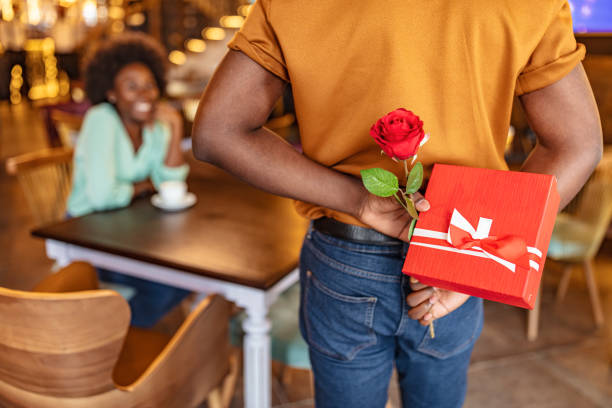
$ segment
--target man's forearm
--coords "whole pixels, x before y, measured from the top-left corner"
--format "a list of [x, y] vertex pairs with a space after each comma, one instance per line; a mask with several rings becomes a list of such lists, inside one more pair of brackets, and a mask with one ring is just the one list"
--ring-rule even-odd
[[580, 146], [578, 151], [556, 151], [553, 149], [549, 149], [541, 145], [537, 145], [523, 165], [521, 171], [536, 173], [556, 175], [557, 181], [557, 188], [561, 198], [559, 210], [566, 206], [582, 187], [594, 169], [601, 157], [601, 150], [594, 146]]
[[357, 216], [362, 201], [367, 194], [360, 181], [355, 178], [327, 168], [305, 157], [271, 131], [263, 127], [274, 105], [281, 96], [286, 85], [283, 81], [240, 52], [230, 50], [219, 66], [202, 97], [192, 131], [194, 157], [218, 166], [257, 187], [272, 193], [312, 203]]
[[237, 131], [219, 134], [219, 128], [207, 128], [205, 123], [200, 122], [194, 129], [194, 153], [197, 159], [216, 165], [255, 186], [272, 193], [312, 203], [353, 215], [358, 216], [360, 205], [366, 192], [358, 179], [327, 168], [309, 159], [298, 152], [291, 146], [267, 128], [261, 127], [249, 132], [241, 133]]
[[558, 188], [561, 198], [560, 208], [565, 207], [582, 187], [601, 158], [602, 150], [602, 130], [595, 100], [582, 65], [578, 64], [570, 73], [560, 80], [540, 90], [521, 96], [521, 100], [531, 126], [538, 137], [538, 143], [521, 170], [537, 173], [552, 174], [556, 176], [558, 181]]

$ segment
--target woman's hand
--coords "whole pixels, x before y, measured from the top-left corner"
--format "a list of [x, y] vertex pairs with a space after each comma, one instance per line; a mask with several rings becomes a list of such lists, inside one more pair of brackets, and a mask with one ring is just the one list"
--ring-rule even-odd
[[168, 145], [168, 149], [164, 163], [166, 166], [173, 167], [179, 166], [185, 163], [181, 147], [181, 143], [183, 136], [183, 119], [180, 113], [169, 104], [165, 102], [159, 102], [156, 107], [155, 115], [155, 119], [164, 122], [170, 127], [171, 133], [170, 141]]
[[133, 183], [133, 198], [135, 198], [142, 195], [150, 193], [154, 193], [156, 190], [153, 184], [150, 179], [148, 179], [139, 182]]
[[180, 136], [182, 139], [182, 134], [175, 134], [175, 129], [182, 129], [183, 124], [183, 120], [181, 114], [174, 108], [168, 103], [163, 101], [156, 104], [154, 117], [155, 119], [165, 123], [169, 126], [172, 131], [172, 136], [176, 137]]

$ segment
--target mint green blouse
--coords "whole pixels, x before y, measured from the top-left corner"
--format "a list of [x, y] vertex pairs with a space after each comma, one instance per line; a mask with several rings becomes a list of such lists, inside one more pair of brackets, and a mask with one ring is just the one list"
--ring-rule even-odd
[[124, 207], [130, 204], [133, 194], [133, 183], [150, 178], [156, 189], [162, 181], [186, 179], [189, 168], [187, 164], [175, 167], [168, 167], [164, 163], [171, 135], [168, 127], [157, 120], [152, 126], [143, 128], [143, 141], [138, 151], [134, 152], [133, 146], [116, 110], [113, 106], [107, 103], [101, 103], [90, 108], [85, 117], [75, 149], [72, 187], [67, 206], [68, 213], [73, 217], [80, 216], [96, 211], [108, 210]]

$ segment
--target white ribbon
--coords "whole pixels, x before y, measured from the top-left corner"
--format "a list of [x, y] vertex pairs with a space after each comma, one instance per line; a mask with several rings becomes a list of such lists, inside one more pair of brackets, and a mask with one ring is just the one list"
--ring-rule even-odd
[[[488, 258], [502, 265], [514, 273], [516, 270], [516, 264], [498, 257], [486, 251], [479, 247], [475, 246], [470, 249], [463, 249], [419, 242], [415, 242], [411, 241], [411, 245], [426, 247], [451, 252], [461, 253], [467, 255]], [[455, 208], [451, 217], [451, 224], [469, 233], [473, 239], [484, 239], [488, 238], [492, 223], [492, 219], [480, 217], [476, 230]], [[451, 244], [450, 237], [450, 225], [447, 233], [427, 229], [415, 228], [413, 233], [413, 237], [420, 237], [443, 240]], [[527, 246], [527, 251], [535, 255], [540, 258], [542, 257], [542, 252], [536, 248]], [[538, 272], [539, 264], [533, 260], [529, 260], [529, 265]]]

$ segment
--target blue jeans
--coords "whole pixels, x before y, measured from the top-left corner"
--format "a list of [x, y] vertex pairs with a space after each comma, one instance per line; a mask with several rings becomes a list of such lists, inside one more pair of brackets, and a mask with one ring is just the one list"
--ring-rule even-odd
[[[149, 328], [153, 326], [168, 312], [182, 301], [190, 292], [182, 289], [138, 278], [101, 268], [97, 268], [99, 280], [105, 282], [123, 284], [134, 289], [136, 293], [129, 301], [131, 316], [131, 321], [129, 325], [142, 328]], [[67, 211], [65, 219], [71, 219], [72, 217]]]
[[473, 346], [481, 331], [483, 323], [483, 308], [481, 299], [473, 297], [452, 313], [435, 321], [435, 338], [430, 338], [428, 329], [406, 315], [409, 309], [405, 299], [410, 290], [408, 278], [401, 271], [408, 244], [373, 245], [359, 244], [310, 230], [304, 241], [300, 263], [300, 278], [302, 287], [300, 313], [300, 329], [309, 346], [310, 358], [314, 374], [316, 407], [383, 408], [388, 398], [388, 387], [394, 363], [398, 373], [403, 406], [435, 408], [460, 407], [464, 401], [467, 385], [467, 371]]
[[190, 292], [182, 289], [151, 281], [134, 277], [116, 272], [98, 268], [98, 276], [101, 281], [124, 284], [135, 289], [136, 293], [129, 301], [131, 313], [131, 325], [143, 328], [149, 328], [153, 326], [168, 312], [182, 301]]

